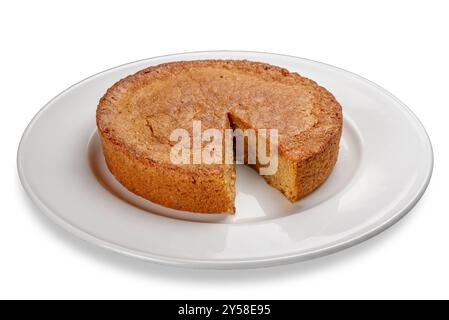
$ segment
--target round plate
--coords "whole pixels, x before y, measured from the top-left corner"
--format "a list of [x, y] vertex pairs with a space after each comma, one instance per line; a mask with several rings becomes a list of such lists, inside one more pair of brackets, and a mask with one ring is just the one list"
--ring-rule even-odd
[[[33, 119], [23, 135], [18, 152], [18, 171], [25, 190], [41, 210], [60, 225], [81, 238], [114, 251], [155, 262], [192, 267], [215, 268], [244, 268], [265, 266], [298, 261], [324, 255], [346, 248], [369, 238], [395, 223], [415, 205], [427, 187], [433, 167], [433, 156], [430, 141], [421, 123], [403, 103], [379, 86], [357, 75], [329, 65], [295, 57], [265, 53], [223, 51], [176, 54], [130, 63], [95, 75], [71, 87], [49, 102]], [[205, 215], [176, 211], [151, 203], [129, 192], [116, 182], [105, 166], [95, 124], [95, 114], [97, 103], [108, 87], [123, 77], [149, 66], [172, 61], [198, 59], [245, 59], [265, 62], [283, 67], [315, 80], [334, 94], [343, 107], [344, 127], [338, 162], [330, 177], [320, 188], [299, 202], [291, 204], [276, 190], [270, 187], [255, 172], [243, 166], [238, 166], [237, 178], [236, 215]]]

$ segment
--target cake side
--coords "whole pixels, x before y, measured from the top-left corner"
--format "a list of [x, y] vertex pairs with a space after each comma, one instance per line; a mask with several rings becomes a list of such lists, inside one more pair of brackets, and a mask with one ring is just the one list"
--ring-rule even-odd
[[111, 172], [120, 183], [130, 191], [155, 203], [171, 208], [179, 210], [202, 213], [235, 213], [234, 205], [235, 191], [234, 187], [235, 173], [235, 165], [226, 165], [223, 170], [201, 171], [182, 170], [178, 167], [161, 166], [135, 157], [127, 148], [115, 143], [100, 133], [100, 137], [107, 166]]

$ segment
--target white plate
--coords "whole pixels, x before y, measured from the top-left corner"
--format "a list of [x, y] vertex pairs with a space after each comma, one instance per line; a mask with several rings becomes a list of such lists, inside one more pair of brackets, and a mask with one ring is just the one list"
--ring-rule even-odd
[[[97, 245], [128, 255], [160, 263], [205, 268], [244, 268], [265, 266], [304, 260], [338, 251], [365, 240], [386, 229], [407, 213], [418, 201], [429, 182], [433, 165], [433, 156], [430, 141], [421, 123], [404, 104], [382, 88], [357, 75], [329, 65], [295, 57], [264, 53], [224, 51], [188, 53], [159, 57], [127, 64], [95, 75], [71, 87], [49, 102], [34, 118], [26, 129], [18, 150], [18, 168], [21, 181], [26, 191], [42, 211], [60, 225], [80, 237]], [[331, 91], [342, 105], [344, 113], [344, 126], [339, 159], [331, 176], [319, 189], [293, 206], [277, 191], [267, 185], [255, 172], [242, 166], [238, 167], [236, 207], [236, 217], [216, 215], [209, 216], [178, 212], [151, 203], [132, 194], [115, 181], [105, 166], [95, 126], [95, 111], [99, 99], [114, 82], [145, 67], [171, 61], [197, 59], [246, 59], [266, 62], [284, 67], [313, 79]]]

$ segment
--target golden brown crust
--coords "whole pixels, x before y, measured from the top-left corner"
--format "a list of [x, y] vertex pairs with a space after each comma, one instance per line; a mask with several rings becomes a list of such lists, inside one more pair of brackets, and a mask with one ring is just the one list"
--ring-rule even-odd
[[280, 138], [279, 155], [289, 169], [293, 182], [288, 186], [277, 186], [270, 177], [265, 179], [278, 188], [292, 201], [296, 201], [312, 191], [323, 182], [330, 173], [336, 161], [342, 126], [341, 108], [333, 95], [313, 81], [279, 67], [257, 62], [230, 60], [204, 60], [168, 63], [144, 69], [114, 84], [101, 99], [97, 109], [97, 124], [103, 145], [106, 160], [111, 171], [122, 184], [132, 191], [154, 202], [176, 209], [198, 212], [233, 212], [233, 195], [229, 188], [229, 180], [224, 173], [230, 170], [226, 165], [174, 165], [169, 160], [170, 141], [169, 134], [175, 128], [189, 128], [193, 120], [201, 120], [206, 128], [226, 128], [229, 112], [254, 128], [275, 128], [279, 130]]
[[[224, 176], [226, 172], [213, 172], [206, 175], [199, 172], [187, 172], [171, 167], [161, 167], [157, 165], [147, 165], [147, 163], [137, 160], [129, 150], [118, 144], [112, 142], [100, 133], [106, 162], [109, 169], [120, 183], [125, 186], [128, 190], [151, 201], [174, 209], [202, 213], [234, 213], [234, 194], [229, 190]], [[229, 166], [229, 170], [235, 175], [233, 166]]]

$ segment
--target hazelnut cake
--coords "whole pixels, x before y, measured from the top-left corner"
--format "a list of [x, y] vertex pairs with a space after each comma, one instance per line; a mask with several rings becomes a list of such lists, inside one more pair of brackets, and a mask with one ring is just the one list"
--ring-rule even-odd
[[[313, 81], [282, 68], [264, 63], [241, 60], [197, 60], [167, 63], [142, 70], [115, 83], [100, 100], [96, 114], [97, 125], [107, 166], [118, 181], [130, 191], [155, 203], [178, 210], [202, 213], [234, 213], [235, 184], [235, 164], [174, 164], [170, 159], [170, 152], [174, 142], [169, 139], [174, 129], [183, 128], [191, 133], [193, 120], [201, 121], [202, 129], [215, 128], [223, 130], [231, 128], [252, 129], [272, 128], [278, 130], [278, 169], [276, 173], [262, 176], [269, 184], [283, 193], [288, 200], [295, 202], [316, 189], [329, 175], [337, 160], [342, 129], [342, 111], [340, 105], [331, 93]], [[253, 167], [260, 167], [257, 162]]]

